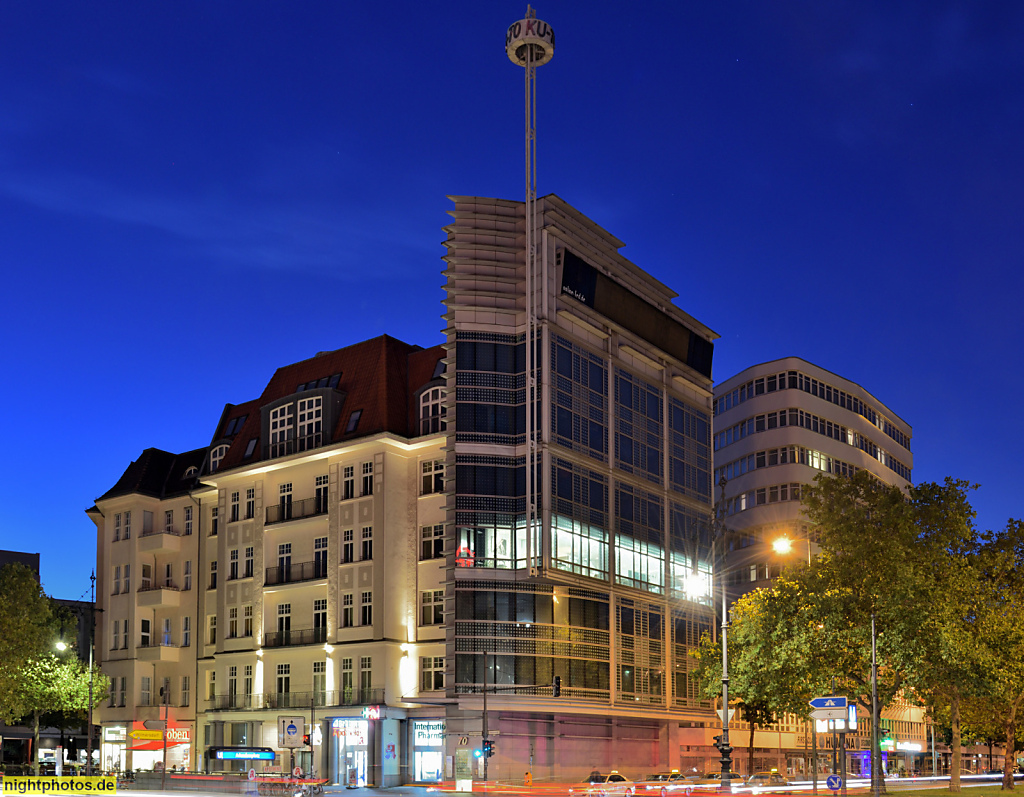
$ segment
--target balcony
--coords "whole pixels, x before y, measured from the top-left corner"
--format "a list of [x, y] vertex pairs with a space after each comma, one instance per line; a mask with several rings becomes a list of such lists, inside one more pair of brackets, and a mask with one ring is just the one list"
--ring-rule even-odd
[[263, 459], [271, 459], [286, 456], [300, 452], [313, 450], [325, 444], [324, 436], [321, 432], [306, 436], [274, 443], [270, 443], [262, 447]]
[[281, 503], [267, 507], [265, 525], [269, 525], [326, 514], [328, 510], [327, 498], [313, 497], [293, 502]]
[[327, 627], [320, 627], [311, 629], [276, 631], [264, 633], [263, 646], [264, 648], [318, 644], [324, 644], [327, 640]]
[[162, 607], [175, 608], [180, 605], [180, 589], [172, 583], [154, 584], [140, 586], [137, 592], [137, 606], [154, 607], [158, 606]]
[[284, 693], [260, 693], [252, 695], [219, 695], [207, 701], [208, 710], [236, 710], [293, 708], [298, 709], [307, 709], [311, 707], [328, 707], [378, 705], [384, 703], [384, 689], [351, 689], [327, 691], [294, 692]]
[[179, 647], [168, 642], [164, 642], [160, 640], [151, 639], [148, 643], [141, 642], [136, 650], [137, 657], [140, 661], [159, 662], [179, 662]]
[[327, 571], [326, 560], [292, 564], [282, 567], [272, 567], [266, 569], [265, 580], [265, 586], [271, 586], [309, 581], [327, 577]]
[[179, 553], [181, 549], [181, 537], [175, 529], [160, 529], [158, 530], [143, 531], [139, 538], [138, 546], [140, 552], [153, 554], [162, 553]]

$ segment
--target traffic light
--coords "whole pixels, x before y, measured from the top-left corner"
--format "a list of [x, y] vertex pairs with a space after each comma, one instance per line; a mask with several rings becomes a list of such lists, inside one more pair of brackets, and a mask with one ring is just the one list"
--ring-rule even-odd
[[561, 688], [561, 676], [555, 675], [553, 682], [553, 697], [559, 697]]
[[310, 734], [304, 734], [303, 737], [303, 745], [306, 746], [310, 746]]
[[495, 751], [494, 744], [493, 740], [487, 739], [483, 739], [483, 753], [484, 757], [489, 758], [493, 756]]

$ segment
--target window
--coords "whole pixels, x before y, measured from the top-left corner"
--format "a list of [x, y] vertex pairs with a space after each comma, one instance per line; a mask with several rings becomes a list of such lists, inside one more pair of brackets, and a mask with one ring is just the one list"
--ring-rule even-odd
[[213, 507], [211, 511], [211, 527], [210, 536], [217, 536], [218, 531], [219, 511], [219, 507]]
[[126, 677], [120, 677], [119, 682], [118, 699], [120, 707], [125, 707], [126, 703]]
[[164, 532], [170, 534], [174, 534], [173, 523], [173, 510], [166, 510], [164, 514], [165, 514], [164, 523]]
[[228, 705], [232, 707], [237, 706], [237, 665], [231, 665], [228, 669]]
[[140, 706], [149, 706], [152, 702], [152, 680], [150, 676], [141, 676], [140, 681]]
[[164, 618], [162, 621], [162, 627], [161, 644], [164, 646], [172, 646], [171, 618]]
[[131, 591], [130, 584], [130, 564], [124, 564], [124, 592], [127, 593]]
[[362, 414], [362, 409], [353, 411], [350, 415], [348, 423], [346, 427], [346, 433], [354, 432], [357, 428]]
[[342, 564], [354, 562], [354, 529], [345, 529], [343, 532], [342, 557]]
[[238, 634], [238, 611], [237, 607], [231, 607], [229, 610], [229, 619], [228, 638], [237, 638]]
[[366, 561], [373, 559], [373, 541], [372, 537], [373, 531], [372, 527], [363, 527], [361, 534], [361, 560]]
[[354, 466], [345, 466], [343, 469], [343, 494], [342, 499], [345, 500], [350, 499], [354, 497]]
[[150, 589], [152, 585], [152, 565], [148, 564], [143, 564], [141, 569], [142, 571], [142, 576], [141, 580], [140, 591], [145, 591]]
[[286, 645], [290, 643], [291, 608], [290, 603], [278, 604], [278, 618], [277, 631], [280, 638], [279, 643]]
[[316, 396], [298, 400], [298, 450], [302, 451], [316, 448], [321, 445], [322, 431], [322, 396]]
[[425, 626], [428, 625], [439, 625], [443, 624], [443, 616], [444, 590], [429, 590], [421, 593], [421, 609], [420, 624]]
[[210, 472], [212, 473], [216, 471], [227, 452], [229, 447], [227, 444], [223, 444], [212, 449], [210, 453]]
[[244, 459], [250, 459], [254, 452], [256, 445], [258, 441], [258, 438], [251, 438], [248, 442], [244, 454]]
[[243, 687], [243, 693], [245, 704], [247, 706], [251, 704], [251, 698], [253, 691], [253, 669], [252, 665], [245, 665], [243, 672], [244, 676]]
[[184, 532], [185, 536], [190, 536], [193, 532], [193, 507], [189, 506], [184, 508]]
[[253, 546], [247, 546], [245, 549], [245, 553], [243, 577], [245, 578], [249, 578], [253, 576], [254, 559], [254, 550]]
[[291, 519], [292, 515], [292, 483], [279, 484], [279, 520], [283, 521]]
[[181, 677], [180, 704], [183, 707], [188, 707], [190, 704], [190, 677], [186, 675]]
[[424, 391], [420, 399], [420, 434], [424, 435], [444, 431], [446, 427], [445, 421], [446, 409], [444, 401], [446, 393], [440, 386]]
[[129, 539], [131, 536], [131, 512], [127, 510], [124, 514], [123, 539]]
[[316, 477], [315, 484], [315, 514], [322, 514], [328, 512], [328, 497], [329, 493], [328, 476], [322, 475]]
[[217, 560], [210, 561], [210, 583], [209, 588], [214, 590], [217, 586]]
[[113, 541], [119, 541], [121, 533], [121, 513], [116, 513], [114, 517], [114, 524]]
[[436, 493], [440, 493], [444, 491], [444, 460], [434, 460], [421, 462], [421, 495], [427, 495]]
[[184, 562], [183, 580], [184, 579], [183, 589], [187, 591], [192, 589], [192, 575], [191, 560]]
[[165, 566], [164, 582], [164, 586], [168, 588], [174, 588], [173, 575], [173, 564], [168, 562]]
[[237, 490], [231, 493], [230, 504], [229, 522], [235, 522], [239, 520], [240, 514], [240, 494]]
[[421, 546], [420, 559], [424, 560], [443, 557], [444, 531], [444, 524], [436, 524], [432, 526], [428, 525], [421, 528]]
[[373, 494], [373, 462], [364, 462], [362, 465], [362, 496], [368, 496]]
[[319, 578], [323, 578], [327, 576], [327, 563], [328, 541], [328, 537], [319, 537], [314, 540], [314, 577]]
[[212, 701], [216, 699], [216, 672], [212, 670], [208, 674], [208, 699]]
[[210, 615], [208, 618], [208, 634], [209, 644], [212, 645], [216, 644], [217, 638], [217, 615]]
[[372, 591], [367, 591], [361, 593], [361, 625], [367, 626], [372, 624]]
[[360, 657], [360, 689], [363, 693], [364, 699], [367, 699], [367, 694], [371, 688], [372, 680], [372, 657]]
[[110, 678], [109, 699], [108, 707], [116, 707], [117, 703], [117, 678]]
[[189, 647], [191, 640], [191, 618], [185, 615], [182, 619], [182, 628], [181, 641], [182, 647]]
[[348, 704], [351, 700], [353, 688], [353, 658], [342, 658], [341, 686], [343, 703]]
[[253, 519], [255, 516], [255, 492], [254, 488], [247, 488], [246, 491], [245, 514], [245, 519]]
[[444, 689], [444, 657], [421, 657], [421, 691], [431, 691]]
[[243, 607], [243, 637], [251, 637], [253, 634], [253, 606], [249, 605]]
[[149, 647], [151, 643], [151, 620], [147, 619], [142, 619], [141, 622], [140, 647]]
[[238, 549], [232, 549], [229, 553], [229, 571], [228, 580], [235, 580], [238, 578], [239, 570], [239, 553]]
[[293, 404], [285, 404], [271, 411], [270, 416], [270, 457], [277, 457], [291, 453], [291, 442], [294, 436], [293, 417]]
[[327, 638], [327, 599], [316, 599], [314, 602], [313, 621], [314, 619], [314, 637], [316, 642], [325, 642]]
[[346, 628], [354, 627], [354, 616], [353, 593], [347, 593], [342, 596], [342, 620], [341, 627]]
[[288, 694], [290, 691], [290, 664], [277, 664], [277, 692], [279, 695]]
[[313, 678], [313, 697], [317, 705], [325, 705], [326, 701], [326, 661], [318, 661], [313, 663], [313, 668], [312, 672]]
[[117, 650], [120, 644], [120, 624], [118, 620], [114, 620], [112, 624], [112, 639], [111, 650]]
[[115, 566], [113, 570], [113, 589], [112, 594], [115, 595], [120, 593], [121, 566]]

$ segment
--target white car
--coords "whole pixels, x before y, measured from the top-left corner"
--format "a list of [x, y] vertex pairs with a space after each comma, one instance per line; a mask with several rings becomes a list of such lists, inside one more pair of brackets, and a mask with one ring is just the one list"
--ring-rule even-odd
[[568, 794], [574, 797], [634, 797], [637, 786], [614, 770], [610, 773], [606, 774], [594, 772], [584, 781], [569, 788]]
[[668, 797], [669, 793], [678, 792], [688, 796], [693, 790], [694, 784], [685, 778], [683, 774], [677, 771], [655, 773], [640, 781], [636, 781], [636, 789], [642, 796], [645, 791], [647, 795], [660, 795], [660, 797]]

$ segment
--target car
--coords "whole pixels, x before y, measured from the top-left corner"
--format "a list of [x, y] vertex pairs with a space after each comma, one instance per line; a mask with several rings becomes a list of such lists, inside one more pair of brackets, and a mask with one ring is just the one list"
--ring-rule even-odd
[[790, 786], [789, 781], [776, 770], [768, 771], [758, 772], [748, 778], [746, 782], [746, 786], [752, 789], [753, 793], [759, 793], [765, 791], [780, 791]]
[[634, 797], [636, 790], [636, 784], [622, 776], [618, 771], [614, 770], [607, 774], [602, 774], [596, 771], [592, 772], [587, 779], [569, 788], [568, 793], [574, 797]]
[[635, 784], [637, 793], [658, 794], [662, 797], [666, 797], [670, 792], [680, 792], [687, 795], [693, 790], [693, 783], [677, 770], [673, 771], [654, 773], [642, 780], [638, 780]]

